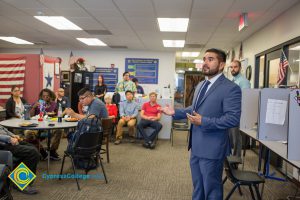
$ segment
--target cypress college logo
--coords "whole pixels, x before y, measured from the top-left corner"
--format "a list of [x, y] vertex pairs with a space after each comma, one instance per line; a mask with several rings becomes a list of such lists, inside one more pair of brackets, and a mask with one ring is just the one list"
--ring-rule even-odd
[[22, 162], [21, 162], [18, 167], [15, 168], [9, 175], [9, 177], [14, 184], [21, 190], [24, 190], [36, 177], [36, 175]]

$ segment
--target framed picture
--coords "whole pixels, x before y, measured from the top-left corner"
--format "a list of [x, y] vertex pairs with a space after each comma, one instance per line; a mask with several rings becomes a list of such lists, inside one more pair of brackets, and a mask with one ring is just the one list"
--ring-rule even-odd
[[82, 73], [75, 73], [74, 76], [74, 83], [82, 83]]
[[61, 81], [64, 82], [70, 82], [70, 71], [61, 71]]

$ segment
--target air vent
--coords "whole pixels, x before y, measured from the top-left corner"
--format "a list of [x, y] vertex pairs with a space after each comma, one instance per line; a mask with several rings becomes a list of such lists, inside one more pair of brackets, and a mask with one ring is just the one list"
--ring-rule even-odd
[[38, 41], [33, 43], [36, 45], [48, 45], [48, 42], [44, 41]]
[[83, 30], [86, 32], [91, 35], [112, 35], [112, 33], [110, 31], [106, 30]]
[[200, 49], [198, 48], [202, 48], [205, 46], [202, 44], [185, 44], [185, 48], [195, 48]]
[[129, 47], [125, 46], [120, 46], [114, 45], [116, 46], [108, 46], [111, 48], [116, 48], [127, 49]]

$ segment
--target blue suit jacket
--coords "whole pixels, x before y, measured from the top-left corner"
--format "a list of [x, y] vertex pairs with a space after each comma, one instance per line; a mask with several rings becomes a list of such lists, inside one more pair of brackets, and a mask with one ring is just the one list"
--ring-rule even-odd
[[[192, 154], [201, 158], [214, 159], [223, 159], [225, 155], [228, 155], [230, 150], [228, 133], [227, 129], [233, 127], [237, 127], [239, 126], [241, 111], [241, 91], [240, 87], [228, 79], [222, 74], [213, 84], [202, 99], [199, 106], [195, 111], [202, 116], [202, 123], [200, 126], [192, 125], [191, 130], [189, 144], [189, 149], [192, 148]], [[179, 119], [186, 118], [186, 113], [191, 113], [196, 102], [196, 97], [203, 82], [202, 80], [197, 86], [195, 91], [192, 105], [184, 109], [176, 109], [174, 119]]]

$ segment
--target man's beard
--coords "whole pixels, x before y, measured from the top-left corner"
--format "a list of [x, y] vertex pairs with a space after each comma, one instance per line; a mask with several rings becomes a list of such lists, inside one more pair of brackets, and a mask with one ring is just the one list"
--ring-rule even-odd
[[231, 72], [232, 76], [237, 76], [239, 73], [240, 72]]
[[206, 76], [213, 76], [218, 74], [219, 72], [219, 70], [217, 69], [213, 69], [215, 70], [208, 69], [208, 71], [204, 71], [205, 66], [203, 66], [202, 71], [202, 73]]

